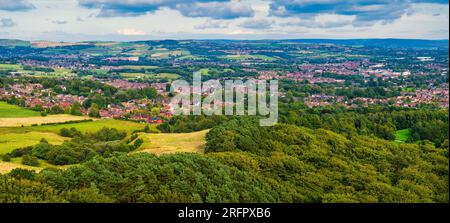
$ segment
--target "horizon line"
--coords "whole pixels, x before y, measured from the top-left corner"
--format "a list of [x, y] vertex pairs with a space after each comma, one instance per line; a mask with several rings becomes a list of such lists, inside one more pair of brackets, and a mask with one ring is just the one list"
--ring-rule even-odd
[[153, 41], [165, 41], [165, 40], [184, 41], [194, 40], [201, 41], [221, 40], [232, 41], [278, 41], [301, 40], [336, 40], [340, 41], [344, 40], [406, 40], [413, 41], [411, 40], [422, 41], [450, 41], [449, 38], [445, 39], [436, 39], [414, 38], [284, 38], [286, 39], [280, 38], [272, 38], [250, 39], [244, 39], [222, 38], [170, 38], [152, 39], [130, 40], [81, 40], [77, 41], [59, 40], [34, 39], [5, 38], [0, 38], [0, 40], [12, 40], [30, 42], [46, 41], [51, 42], [71, 43], [92, 42], [130, 42]]

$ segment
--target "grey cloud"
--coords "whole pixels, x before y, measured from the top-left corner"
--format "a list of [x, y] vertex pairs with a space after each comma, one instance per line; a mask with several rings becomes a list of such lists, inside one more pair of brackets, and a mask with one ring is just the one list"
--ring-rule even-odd
[[247, 20], [240, 24], [238, 25], [241, 27], [249, 29], [267, 29], [271, 27], [274, 23], [274, 21], [272, 21], [265, 19], [254, 19], [250, 20]]
[[199, 25], [194, 26], [195, 29], [223, 29], [228, 27], [229, 23], [227, 22], [222, 21], [218, 20], [209, 20], [209, 19], [203, 23]]
[[120, 0], [78, 0], [80, 6], [92, 9], [101, 9], [97, 17], [128, 17], [144, 15], [148, 13], [154, 12], [164, 7], [177, 10], [183, 15], [187, 17], [207, 17], [217, 19], [231, 19], [241, 17], [250, 17], [254, 15], [254, 11], [249, 4], [245, 4], [240, 1], [220, 0]]
[[311, 20], [318, 15], [323, 14], [334, 14], [351, 16], [355, 16], [353, 23], [354, 26], [369, 26], [378, 22], [387, 23], [393, 22], [403, 16], [411, 13], [411, 7], [413, 3], [425, 3], [448, 4], [448, 0], [324, 0], [320, 1], [302, 0], [272, 0], [270, 4], [270, 15], [281, 17], [298, 17]]
[[13, 27], [17, 25], [12, 19], [8, 18], [4, 18], [0, 19], [0, 28], [8, 28]]
[[68, 22], [64, 20], [54, 20], [51, 22], [55, 24], [62, 25], [69, 23]]
[[35, 8], [35, 6], [25, 0], [0, 0], [0, 10], [9, 11], [27, 11]]
[[183, 4], [177, 5], [176, 9], [180, 11], [184, 16], [189, 17], [207, 17], [217, 19], [232, 19], [242, 17], [252, 17], [254, 14], [254, 12], [250, 5], [239, 2], [209, 2], [205, 3]]
[[331, 28], [337, 28], [345, 26], [352, 24], [352, 22], [347, 20], [337, 20], [333, 21], [319, 22], [314, 20], [308, 19], [310, 20], [303, 20], [299, 22], [291, 22], [280, 24], [282, 26], [297, 26], [309, 28], [326, 28], [324, 29]]

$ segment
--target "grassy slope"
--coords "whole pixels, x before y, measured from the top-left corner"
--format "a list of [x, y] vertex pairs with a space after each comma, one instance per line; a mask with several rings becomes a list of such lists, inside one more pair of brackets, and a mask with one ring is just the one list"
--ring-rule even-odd
[[134, 79], [138, 78], [149, 79], [176, 79], [180, 78], [180, 75], [172, 73], [166, 73], [154, 74], [136, 73], [121, 73], [121, 75], [123, 78]]
[[140, 152], [148, 152], [153, 153], [158, 155], [161, 154], [181, 152], [194, 152], [203, 153], [206, 141], [205, 140], [206, 133], [210, 130], [204, 130], [204, 131], [189, 133], [183, 133], [161, 134], [141, 134], [140, 138], [144, 140], [143, 144], [139, 149]]
[[17, 64], [0, 64], [0, 70], [17, 70], [22, 68], [22, 66]]
[[60, 129], [65, 128], [69, 129], [73, 127], [82, 132], [95, 132], [105, 127], [110, 128], [115, 128], [119, 130], [124, 130], [128, 132], [132, 132], [134, 130], [138, 129], [142, 129], [146, 126], [144, 124], [127, 121], [116, 120], [112, 119], [105, 119], [92, 122], [88, 122], [68, 124], [50, 125], [39, 126], [25, 127], [24, 129], [29, 131], [50, 132], [59, 133]]
[[14, 169], [19, 168], [32, 170], [39, 171], [43, 168], [37, 167], [33, 167], [24, 165], [19, 163], [11, 162], [4, 162], [0, 160], [0, 174], [5, 174], [9, 172]]
[[0, 154], [8, 153], [15, 149], [33, 145], [38, 144], [41, 139], [44, 138], [51, 144], [63, 144], [64, 140], [68, 140], [68, 138], [62, 137], [54, 133], [36, 132], [28, 132], [26, 133], [11, 133], [1, 134], [0, 145]]
[[[14, 149], [38, 144], [41, 139], [44, 138], [48, 140], [52, 144], [60, 144], [64, 142], [64, 140], [68, 140], [68, 138], [62, 137], [56, 134], [62, 128], [69, 128], [74, 127], [83, 132], [92, 132], [97, 131], [104, 127], [113, 128], [126, 131], [130, 133], [134, 130], [139, 129], [143, 129], [145, 125], [139, 123], [109, 119], [108, 119], [91, 122], [69, 124], [50, 125], [42, 126], [18, 127], [4, 127], [0, 128], [0, 155], [8, 153]], [[22, 165], [20, 159], [14, 159], [10, 162], [4, 162], [0, 160], [0, 174], [8, 172], [16, 168], [24, 168], [39, 171], [43, 168], [52, 166], [44, 161], [41, 161], [41, 167], [31, 167]], [[152, 129], [156, 130], [156, 125], [151, 125]], [[67, 166], [57, 167], [60, 168], [64, 168]]]
[[34, 111], [19, 107], [19, 106], [7, 104], [6, 102], [0, 102], [0, 118], [7, 118], [26, 117], [31, 117], [40, 116], [40, 113], [35, 111]]
[[395, 140], [399, 142], [406, 142], [410, 135], [410, 129], [402, 129], [404, 130], [400, 130], [396, 131], [395, 136], [396, 139]]
[[57, 123], [69, 121], [73, 121], [91, 119], [91, 118], [83, 116], [76, 116], [64, 114], [61, 114], [57, 115], [51, 115], [43, 117], [39, 116], [29, 117], [5, 118], [0, 118], [0, 127], [19, 127], [23, 125], [24, 126], [30, 126], [34, 124], [53, 123]]

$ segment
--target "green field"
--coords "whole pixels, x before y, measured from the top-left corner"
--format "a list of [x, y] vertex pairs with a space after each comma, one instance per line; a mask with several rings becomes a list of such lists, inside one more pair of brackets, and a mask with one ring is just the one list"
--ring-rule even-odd
[[191, 55], [188, 55], [186, 56], [182, 56], [175, 59], [176, 60], [205, 60], [208, 58]]
[[[59, 135], [60, 129], [65, 128], [75, 128], [80, 131], [85, 132], [95, 132], [105, 127], [110, 128], [114, 128], [125, 131], [130, 134], [135, 130], [141, 130], [146, 126], [140, 123], [110, 119], [104, 119], [91, 122], [87, 122], [68, 124], [45, 125], [41, 126], [13, 127], [0, 127], [0, 155], [8, 153], [15, 149], [38, 144], [43, 137], [51, 144], [57, 145], [61, 144], [66, 140], [70, 140], [70, 138], [66, 138]], [[6, 162], [0, 161], [0, 173], [5, 173], [10, 171], [15, 168], [24, 168], [36, 170], [40, 170], [44, 167], [51, 165], [42, 160], [40, 168], [24, 166], [25, 165], [20, 164], [20, 159], [14, 159], [10, 162]], [[156, 125], [150, 125], [150, 129], [157, 132]]]
[[51, 144], [61, 144], [69, 138], [62, 137], [54, 133], [44, 132], [27, 132], [25, 133], [11, 133], [1, 134], [0, 145], [0, 154], [8, 153], [15, 149], [34, 145], [38, 144], [41, 139], [44, 138]]
[[123, 78], [130, 79], [176, 79], [180, 78], [180, 75], [172, 73], [165, 73], [155, 74], [137, 73], [121, 73], [121, 75]]
[[91, 119], [91, 118], [84, 116], [75, 116], [67, 114], [50, 115], [43, 117], [38, 113], [39, 116], [21, 117], [5, 117], [7, 118], [0, 117], [0, 127], [12, 127], [31, 126], [34, 124], [55, 123], [61, 123], [69, 121], [77, 121]]
[[124, 65], [126, 66], [121, 66], [121, 68], [125, 69], [136, 70], [140, 70], [144, 69], [145, 70], [150, 69], [148, 70], [159, 68], [156, 66], [146, 66], [130, 65]]
[[17, 64], [0, 64], [0, 70], [17, 70], [22, 68], [22, 66]]
[[395, 136], [395, 141], [400, 142], [406, 142], [410, 135], [410, 129], [402, 129], [404, 130], [400, 130], [396, 131]]
[[220, 56], [219, 58], [231, 60], [237, 60], [235, 61], [246, 60], [254, 60], [259, 59], [257, 60], [262, 60], [271, 62], [277, 60], [276, 58], [263, 55], [227, 55], [225, 56]]
[[143, 139], [145, 141], [139, 149], [139, 152], [146, 152], [153, 153], [158, 155], [162, 154], [182, 152], [190, 152], [203, 153], [206, 141], [205, 138], [206, 135], [209, 130], [202, 131], [190, 133], [178, 133], [156, 134], [141, 134], [139, 138]]
[[26, 127], [24, 129], [31, 131], [46, 132], [50, 132], [59, 133], [60, 129], [65, 128], [69, 128], [69, 129], [73, 127], [82, 132], [95, 132], [100, 130], [105, 127], [108, 128], [115, 128], [119, 130], [123, 130], [128, 132], [132, 132], [134, 130], [138, 129], [142, 129], [146, 126], [144, 124], [133, 122], [110, 119], [101, 120], [92, 122], [86, 122], [69, 124], [49, 125]]
[[19, 106], [7, 104], [6, 102], [0, 102], [0, 118], [7, 118], [26, 117], [31, 117], [40, 116], [40, 113], [38, 112], [23, 108], [19, 107]]

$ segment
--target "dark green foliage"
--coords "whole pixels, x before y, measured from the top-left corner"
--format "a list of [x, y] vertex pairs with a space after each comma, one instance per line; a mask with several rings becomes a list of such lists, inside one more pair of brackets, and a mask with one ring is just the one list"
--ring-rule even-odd
[[60, 129], [60, 135], [64, 137], [69, 137], [73, 138], [74, 137], [78, 137], [82, 136], [82, 133], [74, 128], [69, 129], [65, 128], [61, 128], [63, 129]]
[[[63, 201], [72, 202], [334, 202], [395, 202], [449, 202], [448, 189], [448, 140], [439, 149], [429, 143], [413, 144], [391, 142], [373, 137], [356, 135], [346, 136], [322, 129], [311, 129], [284, 124], [262, 128], [258, 126], [258, 120], [251, 118], [240, 118], [232, 120], [214, 128], [207, 134], [207, 154], [178, 154], [157, 156], [143, 153], [129, 155], [113, 151], [127, 152], [131, 150], [116, 141], [98, 142], [91, 145], [96, 154], [103, 154], [106, 158], [96, 155], [81, 164], [65, 170], [55, 169], [44, 169], [37, 176], [25, 179], [36, 179], [22, 186], [24, 191], [30, 191], [34, 184], [49, 191]], [[71, 153], [83, 154], [84, 147], [70, 144], [67, 148], [75, 148], [60, 154], [59, 159]], [[18, 202], [23, 202], [22, 198], [15, 197], [17, 193], [7, 192], [5, 196], [13, 196]], [[46, 200], [34, 194], [38, 202]]]
[[103, 156], [108, 156], [116, 152], [122, 152], [127, 153], [137, 148], [133, 145], [128, 145], [124, 140], [127, 135], [126, 132], [115, 129], [104, 128], [97, 132], [84, 134], [74, 128], [69, 129], [64, 128], [60, 130], [60, 135], [67, 137], [73, 137], [73, 140], [69, 141], [65, 141], [62, 145], [51, 145], [46, 141], [42, 140], [38, 145], [13, 150], [9, 155], [12, 157], [23, 157], [27, 156], [27, 161], [31, 156], [37, 158], [45, 160], [54, 165], [64, 165], [81, 163], [98, 155]]
[[8, 154], [4, 154], [2, 157], [2, 161], [7, 162], [11, 161], [11, 156]]
[[[448, 132], [448, 128], [443, 127], [449, 123], [448, 111], [444, 110], [412, 109], [390, 111], [386, 108], [374, 107], [353, 110], [349, 110], [335, 106], [327, 108], [321, 108], [309, 109], [300, 103], [291, 103], [287, 104], [281, 104], [280, 109], [280, 122], [301, 126], [313, 129], [322, 128], [346, 135], [374, 135], [380, 138], [391, 140], [395, 139], [395, 131], [403, 129], [415, 129], [411, 131], [417, 134], [412, 135], [410, 141], [423, 140], [427, 139], [436, 143], [441, 143], [449, 137]], [[432, 135], [438, 136], [433, 138]]]
[[34, 166], [36, 167], [40, 165], [38, 158], [37, 158], [34, 156], [28, 155], [24, 155], [22, 158], [22, 164], [30, 166]]
[[[305, 128], [282, 124], [273, 127], [265, 128], [259, 127], [256, 121], [249, 119], [231, 121], [213, 129], [208, 133], [206, 150], [212, 156], [227, 164], [241, 169], [255, 172], [280, 183], [280, 187], [290, 187], [301, 199], [296, 202], [448, 202], [448, 148], [439, 149], [429, 144], [418, 145], [394, 143], [371, 137], [354, 135], [347, 137], [322, 129], [313, 130]], [[231, 151], [224, 154], [219, 151]], [[247, 153], [236, 152], [245, 150]]]
[[13, 169], [12, 171], [8, 173], [8, 175], [16, 179], [22, 179], [33, 180], [35, 179], [37, 174], [36, 173], [35, 171], [25, 169], [17, 168], [18, 169]]
[[272, 187], [273, 182], [269, 182], [258, 176], [225, 165], [213, 159], [197, 154], [181, 154], [157, 157], [149, 154], [135, 154], [129, 156], [125, 155], [115, 156], [109, 159], [97, 158], [82, 165], [65, 171], [53, 170], [45, 170], [40, 174], [40, 178], [55, 189], [66, 191], [95, 184], [99, 191], [118, 202], [273, 202], [288, 201], [292, 199], [285, 191], [289, 189], [276, 188]]
[[139, 138], [140, 139], [136, 139], [133, 144], [134, 148], [137, 149], [142, 145], [144, 141], [143, 140]]
[[228, 120], [230, 118], [226, 116], [219, 116], [215, 115], [211, 116], [199, 115], [201, 116], [174, 116], [170, 121], [156, 127], [163, 132], [169, 133], [173, 132], [177, 133], [190, 132], [199, 131], [211, 128]]
[[82, 116], [83, 114], [81, 110], [81, 106], [78, 102], [74, 102], [76, 103], [73, 103], [70, 109], [70, 113], [71, 115]]

